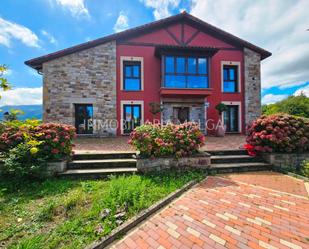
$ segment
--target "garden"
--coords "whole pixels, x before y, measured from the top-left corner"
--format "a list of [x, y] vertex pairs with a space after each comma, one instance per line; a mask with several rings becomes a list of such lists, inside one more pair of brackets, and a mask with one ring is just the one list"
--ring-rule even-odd
[[[64, 179], [56, 178], [46, 174], [48, 163], [69, 159], [74, 148], [73, 141], [75, 130], [72, 126], [57, 124], [42, 124], [36, 120], [19, 121], [15, 120], [1, 123], [0, 142], [1, 154], [3, 162], [0, 177], [0, 247], [29, 249], [42, 248], [81, 248], [102, 237], [110, 234], [112, 230], [140, 212], [192, 180], [201, 180], [204, 176], [204, 172], [197, 170], [173, 170], [136, 175], [124, 176], [109, 176], [101, 180]], [[204, 137], [195, 124], [160, 127], [148, 124], [137, 129], [131, 134], [131, 141], [141, 152], [141, 157], [150, 158], [165, 156], [180, 158], [197, 154], [200, 146], [204, 144]]]

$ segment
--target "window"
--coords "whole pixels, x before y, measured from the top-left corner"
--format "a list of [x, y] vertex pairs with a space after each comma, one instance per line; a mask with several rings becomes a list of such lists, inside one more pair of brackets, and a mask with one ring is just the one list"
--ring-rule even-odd
[[223, 92], [238, 92], [238, 66], [234, 65], [224, 65], [223, 68]]
[[202, 57], [180, 56], [164, 56], [164, 87], [173, 88], [208, 88], [208, 62], [207, 58]]
[[77, 134], [92, 134], [93, 132], [93, 105], [91, 104], [75, 104], [75, 125]]
[[124, 61], [123, 64], [123, 89], [129, 91], [140, 91], [141, 89], [141, 62], [139, 61]]
[[137, 104], [124, 104], [123, 107], [123, 132], [124, 134], [128, 134], [134, 130], [137, 127], [141, 125], [141, 105]]

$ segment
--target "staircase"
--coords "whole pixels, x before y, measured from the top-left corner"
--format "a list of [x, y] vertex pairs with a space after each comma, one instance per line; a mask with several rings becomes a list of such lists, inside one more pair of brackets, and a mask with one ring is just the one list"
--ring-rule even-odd
[[209, 169], [210, 173], [222, 173], [241, 172], [254, 171], [267, 170], [271, 169], [271, 165], [267, 163], [263, 162], [262, 158], [256, 157], [252, 157], [248, 155], [246, 150], [223, 150], [221, 151], [208, 151], [211, 155], [211, 165]]
[[59, 176], [72, 177], [85, 177], [96, 178], [104, 176], [111, 174], [125, 174], [137, 172], [135, 155], [137, 154], [133, 152], [110, 152], [106, 153], [80, 153], [74, 155], [72, 161], [68, 163], [67, 171], [59, 174]]

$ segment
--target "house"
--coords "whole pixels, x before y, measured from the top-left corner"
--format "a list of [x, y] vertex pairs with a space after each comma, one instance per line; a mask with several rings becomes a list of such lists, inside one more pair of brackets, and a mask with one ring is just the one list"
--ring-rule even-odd
[[[247, 124], [260, 115], [261, 109], [261, 95], [260, 62], [272, 54], [263, 49], [209, 24], [185, 12], [176, 15], [62, 50], [26, 61], [25, 63], [43, 75], [43, 122], [59, 122], [75, 125], [79, 134], [90, 134], [104, 136], [128, 134], [135, 127], [146, 121], [175, 122], [193, 121], [200, 122], [201, 127], [207, 133], [213, 133], [216, 125], [220, 121], [224, 122], [227, 133], [244, 133]], [[228, 109], [220, 117], [215, 107], [219, 102], [227, 105]]]

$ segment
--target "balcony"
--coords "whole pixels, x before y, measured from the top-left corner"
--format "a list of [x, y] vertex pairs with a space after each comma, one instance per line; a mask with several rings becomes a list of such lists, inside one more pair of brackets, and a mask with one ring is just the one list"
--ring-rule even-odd
[[189, 96], [194, 97], [192, 96], [199, 97], [204, 97], [208, 96], [212, 94], [212, 88], [171, 88], [161, 87], [159, 91], [161, 96]]

